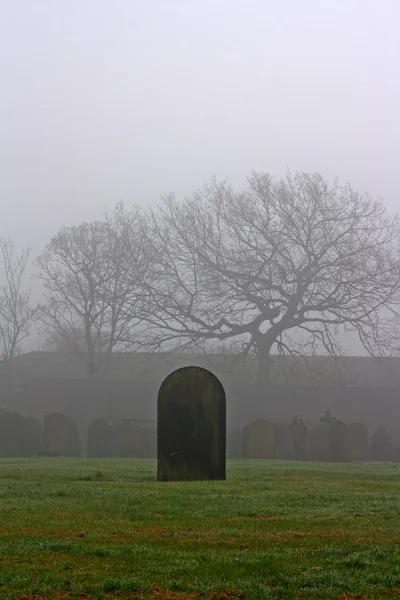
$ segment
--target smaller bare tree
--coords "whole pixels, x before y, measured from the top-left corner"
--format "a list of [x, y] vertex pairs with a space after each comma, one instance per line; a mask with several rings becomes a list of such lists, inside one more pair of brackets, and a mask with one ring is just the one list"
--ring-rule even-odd
[[139, 210], [126, 211], [120, 203], [113, 214], [102, 221], [84, 223], [76, 227], [63, 228], [49, 243], [37, 261], [39, 269], [38, 277], [45, 283], [45, 301], [39, 306], [39, 317], [43, 326], [42, 330], [52, 341], [56, 340], [85, 363], [89, 377], [102, 377], [108, 367], [112, 352], [129, 349], [135, 346], [135, 333], [140, 325], [141, 305], [145, 292], [141, 282], [147, 267], [148, 257], [146, 253], [143, 221]]
[[30, 289], [23, 291], [23, 279], [25, 274], [30, 253], [30, 248], [26, 248], [17, 256], [14, 244], [10, 239], [0, 238], [0, 256], [3, 281], [0, 287], [0, 362], [9, 360], [21, 351], [21, 344], [29, 335], [34, 319], [35, 312], [30, 305], [31, 294]]

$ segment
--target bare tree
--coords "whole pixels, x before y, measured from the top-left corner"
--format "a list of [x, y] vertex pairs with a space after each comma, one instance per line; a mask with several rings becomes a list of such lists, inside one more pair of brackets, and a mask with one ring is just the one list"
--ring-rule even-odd
[[0, 271], [4, 280], [0, 288], [0, 362], [9, 360], [21, 351], [21, 343], [28, 337], [34, 318], [34, 311], [30, 305], [31, 290], [23, 291], [22, 287], [30, 252], [29, 247], [16, 256], [14, 243], [9, 239], [0, 238], [0, 258], [1, 262]]
[[49, 243], [37, 261], [39, 269], [38, 276], [45, 284], [45, 302], [40, 305], [39, 312], [44, 331], [51, 339], [60, 341], [86, 364], [88, 376], [101, 377], [108, 367], [112, 352], [135, 347], [135, 332], [141, 323], [140, 309], [145, 293], [141, 283], [148, 259], [145, 248], [144, 223], [139, 210], [126, 211], [120, 203], [113, 214], [105, 220], [82, 224], [76, 227], [63, 228]]
[[399, 301], [400, 269], [396, 251], [400, 233], [398, 216], [387, 216], [383, 204], [336, 182], [330, 186], [319, 174], [297, 174], [275, 183], [268, 174], [254, 173], [245, 190], [237, 193], [229, 185], [213, 180], [191, 198], [179, 203], [173, 195], [166, 196], [161, 206], [148, 214], [152, 229], [151, 238], [157, 258], [157, 272], [151, 289], [152, 307], [148, 320], [154, 348], [188, 348], [195, 345], [219, 344], [243, 356], [256, 355], [258, 359], [258, 383], [261, 389], [270, 382], [272, 357], [299, 356], [321, 352], [337, 357], [343, 354], [338, 333], [356, 332], [367, 353], [380, 356], [392, 352], [395, 333], [395, 321], [390, 312]]

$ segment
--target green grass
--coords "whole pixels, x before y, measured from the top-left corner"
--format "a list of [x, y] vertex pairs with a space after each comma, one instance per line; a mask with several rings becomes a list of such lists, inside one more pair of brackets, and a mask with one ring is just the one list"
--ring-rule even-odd
[[0, 598], [15, 599], [125, 598], [192, 599], [344, 598], [400, 598], [400, 528], [400, 464], [379, 464], [342, 465], [267, 461], [229, 461], [227, 482], [159, 483], [155, 481], [156, 464], [151, 460], [42, 459], [0, 460]]

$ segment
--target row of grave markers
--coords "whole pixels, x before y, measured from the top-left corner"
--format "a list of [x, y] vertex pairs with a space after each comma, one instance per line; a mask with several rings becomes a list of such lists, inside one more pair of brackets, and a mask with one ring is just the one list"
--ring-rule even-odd
[[272, 423], [265, 419], [259, 419], [251, 423], [241, 431], [233, 432], [227, 436], [227, 453], [231, 458], [310, 460], [326, 462], [361, 461], [387, 461], [395, 459], [395, 451], [391, 444], [389, 436], [384, 428], [378, 427], [370, 441], [368, 431], [364, 424], [355, 422], [349, 425], [331, 416], [328, 410], [326, 415], [320, 419], [321, 424], [314, 429], [310, 429], [300, 416], [296, 416], [291, 423]]
[[[272, 423], [264, 419], [253, 421], [241, 431], [232, 432], [227, 436], [226, 453], [228, 458], [307, 460], [338, 462], [342, 461], [391, 460], [396, 457], [389, 437], [383, 428], [378, 428], [370, 441], [366, 427], [360, 423], [345, 424], [335, 419], [328, 422], [322, 417], [322, 425], [312, 430], [298, 415], [289, 423]], [[0, 418], [0, 457], [21, 457], [37, 455], [48, 456], [80, 456], [80, 447], [78, 433], [74, 423], [64, 414], [50, 414], [45, 416], [43, 429], [35, 419], [25, 418], [18, 414], [5, 412]], [[111, 422], [97, 418], [88, 428], [86, 456], [90, 458], [157, 458], [157, 430], [153, 426], [154, 420], [138, 426], [138, 420], [123, 420]], [[184, 455], [197, 454], [197, 461], [206, 456], [199, 443], [199, 435], [208, 443], [199, 428], [190, 437], [190, 429], [186, 428], [184, 437], [190, 443]], [[169, 454], [178, 458], [176, 445], [181, 436], [168, 435], [168, 443], [174, 447]]]
[[[199, 367], [185, 367], [170, 374], [162, 384], [158, 396], [157, 439], [158, 479], [162, 481], [175, 480], [212, 480], [225, 479], [226, 414], [226, 401], [224, 389], [217, 377], [208, 371]], [[236, 443], [242, 448], [236, 452], [245, 458], [274, 458], [327, 461], [366, 460], [392, 460], [392, 451], [387, 433], [378, 429], [369, 446], [368, 432], [363, 424], [355, 423], [348, 425], [334, 418], [328, 410], [325, 416], [321, 418], [321, 425], [312, 431], [299, 415], [289, 424], [274, 424], [264, 419], [258, 419], [244, 428], [243, 432], [236, 432]], [[79, 437], [75, 424], [65, 415], [54, 413], [44, 417], [43, 428], [33, 419], [26, 419], [14, 413], [4, 413], [0, 418], [0, 456], [26, 456], [38, 454], [45, 456], [80, 456]], [[122, 457], [126, 456], [147, 457], [155, 456], [155, 430], [143, 427], [132, 427], [132, 423], [127, 421], [111, 424], [100, 418], [88, 427], [87, 457]]]

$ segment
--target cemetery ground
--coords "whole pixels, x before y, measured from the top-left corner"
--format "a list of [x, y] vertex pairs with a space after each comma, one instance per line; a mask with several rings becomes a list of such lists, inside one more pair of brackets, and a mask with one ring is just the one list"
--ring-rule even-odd
[[0, 597], [12, 600], [95, 598], [213, 599], [218, 600], [284, 598], [400, 598], [400, 463], [334, 464], [231, 460], [227, 465], [227, 482], [156, 483], [156, 462], [152, 460], [35, 458], [33, 459], [0, 459]]

